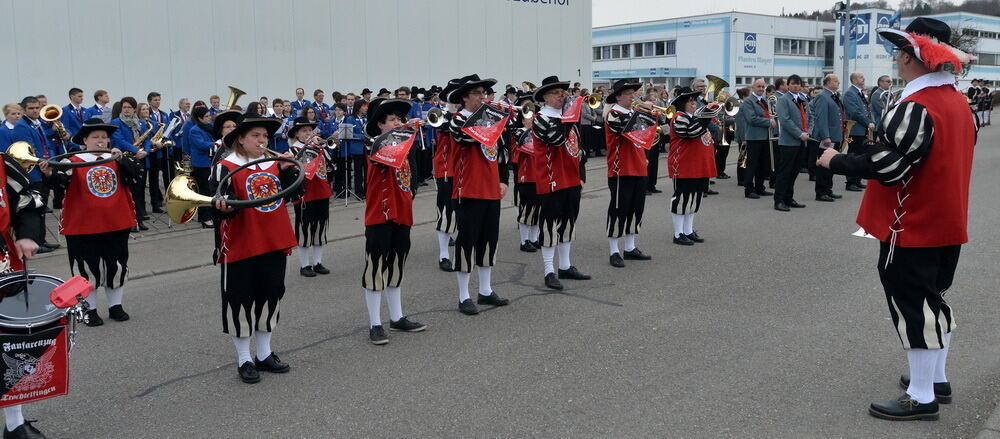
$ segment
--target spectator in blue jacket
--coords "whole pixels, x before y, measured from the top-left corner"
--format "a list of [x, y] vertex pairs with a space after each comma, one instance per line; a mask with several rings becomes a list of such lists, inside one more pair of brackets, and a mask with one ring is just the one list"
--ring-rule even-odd
[[[214, 145], [212, 121], [212, 116], [207, 106], [196, 106], [192, 111], [192, 120], [188, 123], [191, 127], [186, 135], [188, 147], [191, 155], [192, 176], [196, 181], [200, 193], [204, 195], [212, 195], [209, 186], [209, 179], [212, 164], [211, 151]], [[207, 207], [198, 208], [198, 219], [203, 228], [213, 228], [211, 209]]]

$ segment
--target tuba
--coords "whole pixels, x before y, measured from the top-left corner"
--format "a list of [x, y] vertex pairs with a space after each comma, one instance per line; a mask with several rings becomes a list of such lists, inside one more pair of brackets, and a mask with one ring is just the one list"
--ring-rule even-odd
[[52, 124], [57, 136], [60, 140], [68, 136], [68, 133], [60, 120], [62, 113], [62, 109], [56, 105], [52, 104], [48, 104], [40, 110], [40, 118], [43, 120]]
[[247, 93], [242, 90], [231, 85], [228, 86], [229, 92], [229, 97], [227, 98], [226, 109], [228, 110], [233, 109], [237, 102], [239, 98]]
[[[64, 154], [58, 155], [49, 159], [43, 159], [36, 157], [34, 148], [28, 143], [21, 140], [10, 145], [6, 152], [6, 154], [15, 160], [24, 169], [25, 173], [29, 173], [39, 164], [44, 162], [54, 169], [63, 170], [75, 168], [93, 166], [108, 163], [119, 159], [122, 156], [109, 150], [85, 150], [75, 151]], [[99, 154], [102, 153], [112, 153], [111, 157], [91, 161], [79, 162], [75, 162], [61, 161], [71, 156], [85, 153]]]

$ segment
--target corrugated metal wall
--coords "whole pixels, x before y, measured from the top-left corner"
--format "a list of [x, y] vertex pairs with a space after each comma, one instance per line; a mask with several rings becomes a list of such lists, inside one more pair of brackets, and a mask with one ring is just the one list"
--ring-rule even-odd
[[108, 89], [113, 101], [128, 94], [143, 102], [149, 90], [163, 93], [165, 109], [173, 108], [181, 97], [204, 99], [215, 93], [225, 97], [227, 84], [237, 86], [254, 98], [261, 96], [293, 98], [296, 86], [306, 88], [308, 98], [313, 89], [347, 92], [368, 88], [441, 85], [449, 78], [474, 72], [499, 79], [501, 85], [529, 80], [538, 84], [545, 75], [557, 74], [563, 79], [590, 83], [591, 0], [563, 0], [547, 3], [510, 0], [185, 0], [156, 1], [114, 0], [50, 0], [42, 1], [0, 0], [0, 102], [14, 102], [27, 95], [46, 94], [52, 103], [66, 104], [68, 88], [79, 87], [85, 91], [85, 104], [91, 106], [94, 89]]

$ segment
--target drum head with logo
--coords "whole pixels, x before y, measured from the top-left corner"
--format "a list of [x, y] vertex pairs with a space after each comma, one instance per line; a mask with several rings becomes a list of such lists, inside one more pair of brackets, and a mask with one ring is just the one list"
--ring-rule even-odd
[[50, 302], [50, 294], [52, 290], [63, 283], [61, 279], [51, 276], [39, 274], [29, 274], [26, 284], [24, 274], [21, 272], [0, 278], [0, 326], [4, 327], [21, 328], [35, 327], [56, 321], [62, 317], [63, 312]]

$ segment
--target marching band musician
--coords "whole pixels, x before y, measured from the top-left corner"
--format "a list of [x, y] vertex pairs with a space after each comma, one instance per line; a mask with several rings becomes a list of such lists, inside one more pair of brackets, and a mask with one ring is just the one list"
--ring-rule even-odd
[[316, 89], [314, 92], [314, 101], [311, 106], [314, 108], [317, 113], [317, 119], [321, 122], [325, 121], [333, 115], [332, 107], [328, 104], [324, 103], [325, 93], [320, 89]]
[[210, 116], [214, 116], [226, 110], [220, 107], [221, 98], [217, 95], [212, 95], [209, 99], [209, 103], [210, 107], [208, 108]]
[[[345, 140], [341, 140], [340, 144], [338, 144], [334, 159], [337, 171], [333, 173], [332, 177], [334, 181], [333, 193], [339, 194], [347, 189], [349, 184], [348, 177], [346, 173], [349, 167], [348, 162], [349, 146]], [[341, 124], [351, 124], [353, 133], [354, 124], [347, 115], [346, 105], [342, 103], [338, 103], [333, 106], [333, 115], [323, 125], [322, 136], [328, 138], [339, 135]]]
[[746, 198], [756, 199], [773, 194], [765, 189], [764, 182], [769, 173], [770, 167], [769, 162], [771, 158], [768, 141], [770, 134], [770, 129], [776, 125], [771, 115], [764, 95], [765, 87], [764, 79], [758, 79], [753, 82], [751, 89], [752, 93], [741, 105], [740, 114], [743, 119], [743, 140], [747, 141], [746, 153], [748, 164], [744, 172], [744, 194]]
[[[709, 179], [716, 175], [714, 155], [714, 142], [708, 128], [710, 119], [695, 117], [695, 112], [699, 106], [696, 97], [702, 93], [683, 86], [671, 103], [677, 110], [670, 124], [670, 146], [667, 158], [668, 176], [674, 180], [674, 191], [671, 201], [671, 211], [674, 229], [673, 242], [680, 245], [690, 246], [704, 241], [694, 229], [694, 216], [699, 211], [702, 199], [709, 186]], [[720, 105], [711, 102], [710, 106]]]
[[[226, 135], [234, 130], [239, 119], [243, 114], [237, 110], [226, 110], [216, 115], [211, 125], [212, 132], [211, 132], [214, 142], [210, 156], [212, 165], [216, 164], [223, 158], [231, 152], [225, 144], [223, 140]], [[204, 141], [199, 138], [199, 142]]]
[[[3, 164], [0, 168], [0, 178], [4, 183], [0, 199], [0, 235], [2, 239], [4, 265], [10, 270], [16, 271], [24, 270], [23, 259], [32, 259], [38, 252], [43, 227], [41, 214], [44, 207], [39, 194], [29, 188], [30, 180], [20, 165], [6, 154], [2, 154]], [[44, 439], [44, 435], [32, 425], [32, 421], [24, 421], [21, 404], [4, 407], [5, 427], [3, 435], [4, 439]], [[0, 148], [6, 150], [8, 144], [4, 142], [2, 131], [11, 129], [0, 124]], [[47, 168], [47, 164], [43, 161], [38, 167]], [[6, 112], [8, 105], [4, 106]]]
[[14, 131], [15, 127], [23, 116], [23, 111], [21, 106], [16, 103], [9, 103], [4, 105], [2, 109], [4, 118], [4, 122], [0, 122], [0, 152], [5, 152], [13, 141]]
[[436, 206], [437, 214], [435, 227], [439, 250], [439, 269], [448, 272], [454, 271], [449, 252], [449, 244], [453, 245], [451, 234], [455, 232], [457, 225], [455, 219], [455, 203], [452, 199], [454, 176], [454, 159], [458, 146], [450, 134], [450, 118], [458, 111], [459, 105], [448, 103], [449, 94], [457, 88], [460, 83], [460, 79], [451, 79], [438, 94], [445, 106], [443, 110], [443, 117], [446, 122], [437, 128], [441, 133], [437, 138], [432, 160], [433, 173], [436, 183]]
[[104, 123], [109, 123], [112, 119], [112, 109], [107, 106], [110, 101], [110, 97], [107, 91], [103, 90], [96, 90], [93, 95], [95, 103], [95, 105], [86, 109], [84, 116], [85, 119], [89, 119], [93, 117], [101, 118]]
[[[222, 200], [215, 201], [214, 212], [217, 223], [216, 263], [221, 264], [222, 284], [222, 324], [224, 333], [231, 335], [238, 355], [238, 374], [243, 382], [251, 384], [261, 381], [260, 372], [287, 373], [291, 367], [271, 351], [271, 338], [280, 316], [279, 304], [285, 292], [286, 257], [297, 243], [283, 198], [266, 205], [237, 210]], [[264, 157], [264, 148], [280, 124], [276, 119], [243, 115], [234, 129], [222, 139], [232, 153], [215, 165], [214, 176], [228, 175], [244, 164]], [[297, 176], [298, 169], [289, 163], [271, 161], [245, 168], [232, 175], [228, 185], [221, 190], [233, 199], [248, 200], [270, 196], [291, 184]], [[252, 358], [250, 353], [251, 335], [256, 343], [256, 356]], [[210, 117], [205, 110], [201, 117]], [[292, 157], [289, 152], [282, 157]], [[218, 180], [212, 182], [217, 186]]]
[[[843, 105], [847, 120], [853, 120], [857, 122], [851, 129], [849, 143], [849, 148], [860, 154], [864, 152], [868, 134], [874, 132], [874, 123], [868, 101], [863, 92], [865, 81], [864, 75], [858, 72], [850, 73], [851, 85], [844, 94]], [[858, 192], [866, 187], [859, 177], [848, 176], [845, 190]]]
[[[148, 159], [147, 180], [149, 184], [149, 194], [153, 213], [163, 213], [163, 193], [160, 188], [159, 184], [161, 180], [164, 188], [168, 187], [173, 175], [173, 170], [169, 165], [171, 152], [160, 143], [154, 142], [153, 146], [155, 150], [151, 153]], [[157, 133], [162, 123], [165, 131], [170, 124], [172, 118], [165, 112], [160, 109], [162, 97], [160, 93], [154, 91], [147, 94], [147, 102], [150, 108], [150, 114], [149, 118], [153, 124], [153, 131]]]
[[[810, 138], [818, 142], [817, 148], [820, 156], [825, 149], [836, 148], [843, 141], [842, 115], [841, 108], [834, 99], [834, 95], [840, 84], [838, 76], [834, 74], [828, 74], [823, 78], [822, 83], [823, 88], [817, 96], [808, 103], [812, 118], [810, 124]], [[816, 201], [831, 202], [843, 196], [832, 193], [832, 174], [829, 170], [819, 166], [815, 170], [815, 185]]]
[[[571, 244], [575, 236], [575, 223], [579, 213], [582, 185], [580, 164], [583, 153], [580, 147], [578, 130], [574, 123], [564, 123], [562, 113], [564, 97], [569, 87], [569, 81], [561, 81], [555, 76], [548, 76], [533, 92], [533, 100], [545, 103], [532, 122], [535, 147], [540, 153], [534, 161], [536, 170], [536, 190], [540, 199], [540, 237], [542, 257], [545, 275], [544, 284], [551, 289], [562, 290], [563, 286], [559, 279], [590, 280], [590, 276], [579, 271], [570, 261]], [[559, 264], [558, 279], [553, 264], [557, 245], [559, 252]]]
[[[207, 107], [199, 106], [192, 111], [191, 127], [185, 136], [190, 155], [191, 175], [195, 180], [202, 195], [211, 195], [215, 192], [210, 190], [209, 179], [214, 164], [212, 154], [215, 144], [213, 136], [212, 116]], [[211, 228], [215, 226], [211, 210], [207, 207], [199, 207], [198, 212], [198, 220], [204, 228]]]
[[[326, 230], [329, 225], [329, 214], [330, 198], [333, 194], [327, 178], [326, 164], [329, 160], [325, 146], [312, 131], [318, 126], [304, 117], [297, 117], [289, 130], [289, 136], [296, 140], [290, 145], [292, 154], [299, 155], [304, 148], [309, 150], [304, 154], [313, 154], [318, 165], [314, 172], [306, 172], [305, 191], [302, 199], [294, 202], [295, 220], [295, 231], [298, 244], [297, 252], [300, 264], [300, 275], [304, 277], [314, 277], [318, 274], [327, 275], [331, 271], [322, 265], [323, 248], [327, 240]], [[303, 156], [303, 160], [308, 160], [307, 156]]]
[[887, 92], [891, 86], [892, 82], [891, 78], [887, 75], [882, 75], [877, 80], [877, 87], [872, 91], [869, 104], [870, 111], [873, 122], [876, 127], [880, 125], [881, 117], [884, 110], [883, 94]]
[[794, 198], [794, 184], [800, 170], [799, 164], [805, 152], [805, 142], [809, 139], [808, 120], [808, 115], [805, 108], [806, 104], [804, 95], [800, 94], [802, 82], [801, 76], [793, 74], [787, 78], [787, 91], [779, 98], [776, 106], [780, 124], [778, 147], [781, 152], [777, 154], [778, 160], [775, 172], [776, 185], [774, 198], [775, 210], [787, 212], [792, 208], [805, 208], [804, 204], [798, 203]]
[[[69, 90], [68, 95], [70, 103], [62, 108], [62, 114], [60, 121], [66, 130], [70, 137], [74, 136], [81, 126], [85, 118], [85, 110], [82, 106], [84, 97], [81, 89], [74, 87]], [[74, 145], [70, 144], [71, 149], [77, 149], [78, 145]]]
[[[59, 231], [66, 239], [71, 272], [89, 280], [95, 288], [103, 286], [107, 297], [110, 319], [118, 321], [127, 321], [130, 317], [122, 307], [123, 289], [128, 277], [129, 231], [137, 225], [131, 192], [125, 190], [126, 182], [137, 177], [140, 169], [133, 160], [119, 159], [105, 164], [54, 172], [49, 167], [40, 167], [50, 181], [65, 188], [66, 193]], [[121, 127], [117, 124], [106, 124], [98, 118], [91, 118], [84, 123], [72, 140], [76, 144], [83, 145], [85, 150], [109, 150], [120, 155], [123, 150], [114, 144], [114, 135]], [[97, 310], [97, 294], [93, 293], [86, 298], [91, 308], [87, 311], [87, 326], [99, 326], [104, 324]], [[73, 162], [94, 161], [105, 157], [102, 153], [74, 155], [67, 160]]]
[[460, 104], [459, 110], [453, 114], [449, 122], [450, 132], [454, 140], [454, 178], [452, 197], [455, 203], [455, 213], [457, 229], [455, 270], [458, 282], [459, 312], [468, 315], [478, 314], [478, 309], [469, 296], [469, 284], [473, 263], [478, 267], [479, 283], [478, 304], [498, 306], [507, 306], [510, 300], [501, 297], [492, 290], [491, 271], [495, 263], [499, 231], [500, 201], [507, 191], [508, 169], [501, 159], [500, 143], [491, 146], [480, 143], [462, 130], [469, 117], [484, 104], [486, 89], [497, 82], [493, 79], [481, 79], [476, 73], [459, 79], [455, 89], [448, 94], [448, 103]]
[[[37, 156], [44, 159], [54, 156], [57, 152], [45, 134], [39, 115], [41, 106], [37, 98], [29, 96], [24, 98], [20, 104], [22, 112], [22, 116], [15, 125], [11, 135], [11, 143], [21, 141], [29, 143], [35, 150]], [[40, 169], [36, 167], [28, 174], [31, 181], [31, 189], [41, 194], [43, 205], [47, 205], [49, 189]], [[41, 253], [46, 253], [60, 246], [57, 244], [50, 244], [46, 242], [44, 212], [41, 227], [42, 227], [39, 244]]]
[[[368, 101], [360, 100], [354, 100], [353, 109], [345, 119], [353, 125], [353, 139], [348, 139], [342, 140], [340, 147], [344, 154], [348, 154], [350, 158], [350, 164], [353, 177], [353, 189], [358, 197], [364, 198], [366, 191], [365, 185], [367, 169], [366, 162], [367, 158], [365, 149], [363, 128], [367, 123], [367, 114], [369, 106]], [[351, 102], [354, 98], [349, 94], [345, 102]]]
[[137, 222], [137, 226], [133, 227], [133, 231], [148, 230], [143, 221], [147, 219], [144, 203], [145, 179], [138, 174], [144, 169], [143, 163], [148, 153], [150, 144], [147, 133], [146, 139], [142, 139], [139, 146], [135, 146], [136, 141], [149, 131], [150, 126], [146, 122], [140, 119], [137, 114], [138, 105], [136, 100], [131, 97], [124, 97], [118, 102], [117, 111], [113, 111], [111, 123], [120, 129], [115, 130], [111, 138], [111, 145], [121, 151], [133, 154], [134, 160], [140, 171], [128, 178], [128, 184], [131, 191]]
[[[519, 127], [513, 137], [515, 146], [511, 154], [511, 168], [514, 172], [515, 178], [515, 204], [518, 210], [517, 218], [520, 240], [520, 251], [534, 253], [540, 248], [538, 244], [540, 203], [536, 190], [536, 168], [533, 162], [535, 158], [532, 152], [522, 150], [525, 144], [532, 141], [532, 126], [533, 117], [525, 118], [523, 114], [519, 114], [518, 123]], [[526, 91], [519, 94], [513, 105], [520, 106], [532, 101], [532, 93]]]
[[298, 116], [301, 112], [303, 108], [309, 107], [313, 104], [309, 101], [304, 99], [304, 88], [296, 88], [295, 92], [296, 100], [291, 102], [290, 101], [291, 114]]
[[945, 22], [918, 16], [904, 30], [886, 29], [878, 33], [897, 48], [895, 59], [898, 74], [907, 84], [900, 97], [900, 102], [890, 109], [880, 124], [879, 143], [866, 150], [844, 154], [828, 148], [818, 163], [838, 174], [859, 176], [879, 181], [866, 189], [856, 223], [881, 242], [877, 269], [889, 306], [890, 316], [907, 355], [910, 374], [900, 377], [900, 385], [906, 388], [906, 394], [885, 403], [872, 403], [868, 410], [873, 417], [891, 420], [939, 420], [939, 404], [952, 402], [952, 390], [946, 375], [945, 366], [955, 324], [953, 311], [942, 296], [953, 283], [962, 245], [969, 241], [967, 232], [970, 182], [976, 137], [975, 119], [967, 110], [967, 100], [955, 87], [955, 74], [976, 58], [950, 45], [951, 29]]
[[275, 118], [282, 123], [272, 139], [273, 149], [282, 153], [289, 150], [289, 139], [287, 131], [291, 124], [297, 116], [291, 116], [290, 111], [291, 106], [290, 102], [281, 100], [276, 98], [274, 102]]
[[[708, 122], [708, 130], [713, 139], [716, 157], [721, 154], [720, 150], [722, 141], [722, 137], [724, 134], [723, 127], [719, 120], [713, 119]], [[700, 93], [696, 99], [698, 103], [698, 108], [704, 107], [709, 104], [707, 88], [704, 80], [699, 78], [694, 80], [691, 86], [692, 90], [696, 91]], [[704, 195], [717, 195], [720, 193], [709, 187]], [[715, 185], [714, 181], [710, 180], [710, 185]], [[715, 91], [715, 95], [718, 95], [719, 91]], [[725, 113], [720, 113], [723, 117]], [[778, 81], [784, 81], [779, 78]], [[726, 151], [728, 154], [728, 146]]]
[[[372, 344], [383, 345], [389, 342], [381, 321], [381, 292], [385, 291], [390, 317], [390, 330], [406, 332], [419, 332], [426, 329], [426, 325], [409, 319], [402, 313], [401, 294], [400, 286], [404, 276], [404, 267], [411, 246], [410, 232], [413, 222], [412, 205], [415, 192], [408, 161], [404, 157], [400, 168], [396, 169], [369, 159], [368, 164], [365, 204], [365, 235], [366, 263], [362, 278], [362, 286], [365, 292], [366, 306], [370, 321], [369, 339]], [[368, 136], [374, 138], [389, 130], [403, 127], [403, 120], [410, 107], [410, 103], [403, 99], [386, 100], [379, 98], [370, 103], [370, 123], [366, 124], [365, 131]], [[370, 155], [378, 152], [378, 145], [373, 145]]]
[[[607, 169], [608, 186], [611, 196], [607, 213], [607, 228], [611, 266], [620, 268], [625, 266], [624, 259], [634, 260], [650, 260], [651, 258], [636, 247], [635, 241], [641, 227], [644, 210], [647, 172], [647, 162], [645, 149], [623, 135], [632, 115], [631, 105], [634, 99], [634, 92], [641, 87], [641, 83], [633, 83], [623, 79], [614, 83], [604, 103], [613, 104], [605, 117], [605, 135], [607, 150]], [[625, 242], [624, 258], [618, 243], [623, 237]]]

